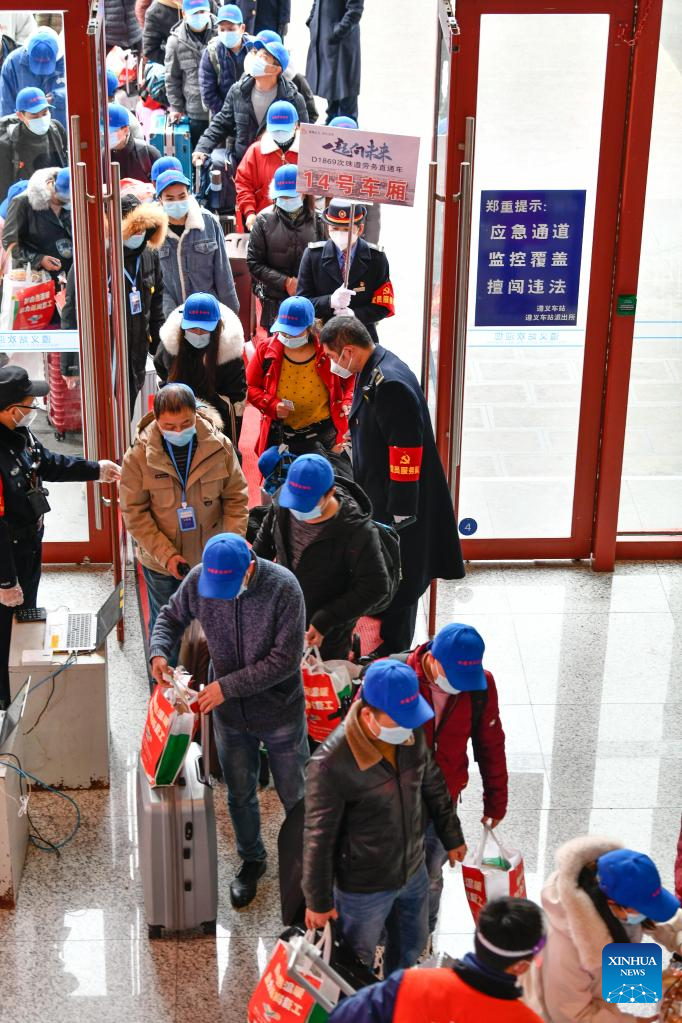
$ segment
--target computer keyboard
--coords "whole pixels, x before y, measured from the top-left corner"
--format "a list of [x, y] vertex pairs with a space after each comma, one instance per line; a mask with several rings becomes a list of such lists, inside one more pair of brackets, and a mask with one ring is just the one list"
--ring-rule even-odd
[[92, 639], [92, 614], [69, 614], [67, 625], [67, 638], [66, 647], [69, 650], [90, 646]]

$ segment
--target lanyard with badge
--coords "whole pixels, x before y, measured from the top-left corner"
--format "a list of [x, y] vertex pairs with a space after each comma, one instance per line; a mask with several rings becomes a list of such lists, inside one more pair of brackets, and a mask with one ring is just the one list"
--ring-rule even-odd
[[186, 472], [183, 480], [174, 455], [172, 444], [168, 444], [169, 453], [182, 487], [181, 507], [177, 509], [177, 514], [179, 522], [179, 527], [181, 532], [191, 531], [196, 529], [196, 518], [194, 508], [187, 505], [186, 498], [186, 488], [190, 472], [192, 452], [194, 442], [194, 438], [190, 441], [187, 461]]
[[[125, 277], [132, 286], [129, 295], [129, 302], [131, 315], [136, 315], [142, 313], [142, 308], [141, 295], [136, 283], [139, 271], [141, 256], [138, 256], [136, 264], [134, 277], [131, 277], [127, 270], [123, 268]], [[112, 309], [111, 276], [108, 276], [108, 313], [111, 317]]]

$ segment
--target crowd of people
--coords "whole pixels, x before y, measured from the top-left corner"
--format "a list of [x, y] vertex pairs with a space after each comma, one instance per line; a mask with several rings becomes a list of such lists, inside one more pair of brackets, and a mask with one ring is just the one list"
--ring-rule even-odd
[[[483, 783], [482, 825], [494, 830], [507, 814], [508, 779], [498, 686], [484, 659], [485, 639], [471, 625], [448, 623], [428, 642], [413, 645], [420, 599], [434, 578], [462, 579], [464, 569], [452, 504], [423, 392], [410, 367], [391, 350], [386, 320], [394, 311], [388, 259], [380, 246], [380, 208], [304, 194], [296, 187], [300, 124], [318, 119], [316, 97], [325, 99], [328, 125], [357, 130], [362, 0], [315, 0], [308, 22], [311, 38], [305, 75], [294, 69], [285, 41], [291, 14], [289, 0], [254, 0], [217, 7], [212, 0], [105, 0], [107, 42], [140, 52], [138, 79], [171, 133], [186, 126], [192, 166], [152, 144], [142, 97], [136, 118], [114, 72], [108, 72], [108, 131], [111, 154], [125, 180], [121, 208], [130, 409], [154, 366], [158, 381], [152, 408], [134, 423], [134, 438], [121, 467], [53, 454], [36, 441], [29, 427], [49, 386], [11, 365], [0, 369], [0, 701], [8, 700], [7, 656], [14, 607], [36, 604], [45, 506], [35, 499], [43, 479], [96, 479], [119, 484], [122, 519], [135, 544], [148, 597], [150, 674], [163, 684], [192, 622], [203, 630], [213, 673], [197, 699], [211, 720], [241, 867], [230, 883], [230, 903], [239, 910], [251, 904], [268, 865], [257, 798], [264, 750], [285, 815], [304, 805], [301, 888], [306, 928], [317, 931], [333, 920], [356, 957], [371, 971], [382, 948], [382, 979], [341, 1002], [331, 1018], [340, 1023], [501, 1019], [555, 1023], [606, 1023], [614, 1014], [601, 989], [601, 950], [607, 942], [638, 943], [646, 937], [682, 952], [682, 912], [648, 856], [597, 836], [582, 836], [562, 845], [538, 906], [523, 898], [492, 899], [480, 912], [470, 954], [441, 966], [410, 969], [431, 954], [441, 906], [445, 869], [468, 855], [456, 805], [468, 782], [470, 741]], [[51, 327], [77, 327], [63, 46], [54, 27], [37, 27], [31, 15], [13, 15], [14, 39], [0, 71], [0, 186], [3, 262], [45, 272], [65, 294], [52, 313]], [[355, 698], [338, 728], [321, 744], [309, 739], [301, 658], [309, 650], [363, 667]], [[251, 508], [243, 463], [243, 421], [248, 405], [261, 416], [254, 446], [264, 478], [279, 481]], [[255, 315], [238, 300], [226, 231], [245, 233]], [[357, 623], [368, 616], [379, 620], [378, 642], [360, 658]], [[59, 369], [69, 389], [80, 383], [79, 355], [63, 352]], [[207, 173], [217, 175], [220, 216], [202, 185]]]

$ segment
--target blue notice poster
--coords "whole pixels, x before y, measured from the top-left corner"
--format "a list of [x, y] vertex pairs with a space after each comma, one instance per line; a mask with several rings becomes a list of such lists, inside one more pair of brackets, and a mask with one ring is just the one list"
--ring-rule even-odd
[[576, 327], [586, 190], [485, 191], [481, 194], [475, 325], [481, 327], [551, 324]]

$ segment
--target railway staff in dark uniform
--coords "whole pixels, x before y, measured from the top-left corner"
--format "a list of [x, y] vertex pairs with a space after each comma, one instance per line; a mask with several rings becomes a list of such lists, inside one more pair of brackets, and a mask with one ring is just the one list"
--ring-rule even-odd
[[50, 510], [43, 481], [87, 481], [116, 482], [120, 477], [120, 467], [113, 462], [104, 460], [98, 462], [51, 453], [31, 434], [30, 427], [38, 410], [33, 399], [47, 395], [49, 388], [45, 381], [31, 381], [24, 369], [13, 364], [0, 369], [0, 708], [6, 708], [10, 697], [8, 665], [12, 623], [15, 608], [36, 606], [40, 578], [44, 513]]
[[379, 343], [375, 323], [394, 314], [394, 297], [387, 258], [380, 247], [366, 242], [363, 237], [367, 209], [360, 205], [355, 206], [350, 257], [351, 263], [347, 289], [344, 285], [344, 274], [347, 256], [348, 231], [352, 205], [346, 200], [333, 199], [322, 216], [328, 228], [329, 241], [310, 242], [302, 258], [298, 274], [297, 294], [307, 297], [313, 304], [317, 317], [325, 323], [336, 315], [354, 315], [365, 325], [374, 343]]
[[425, 397], [414, 374], [399, 357], [373, 342], [365, 326], [355, 317], [339, 316], [328, 321], [319, 337], [330, 359], [332, 371], [346, 378], [355, 374], [355, 388], [349, 418], [355, 479], [371, 499], [375, 520], [397, 527], [400, 536], [402, 579], [391, 606], [381, 614], [381, 643], [376, 652], [379, 657], [411, 648], [419, 600], [433, 578], [457, 579], [465, 575], [451, 497], [435, 441]]

